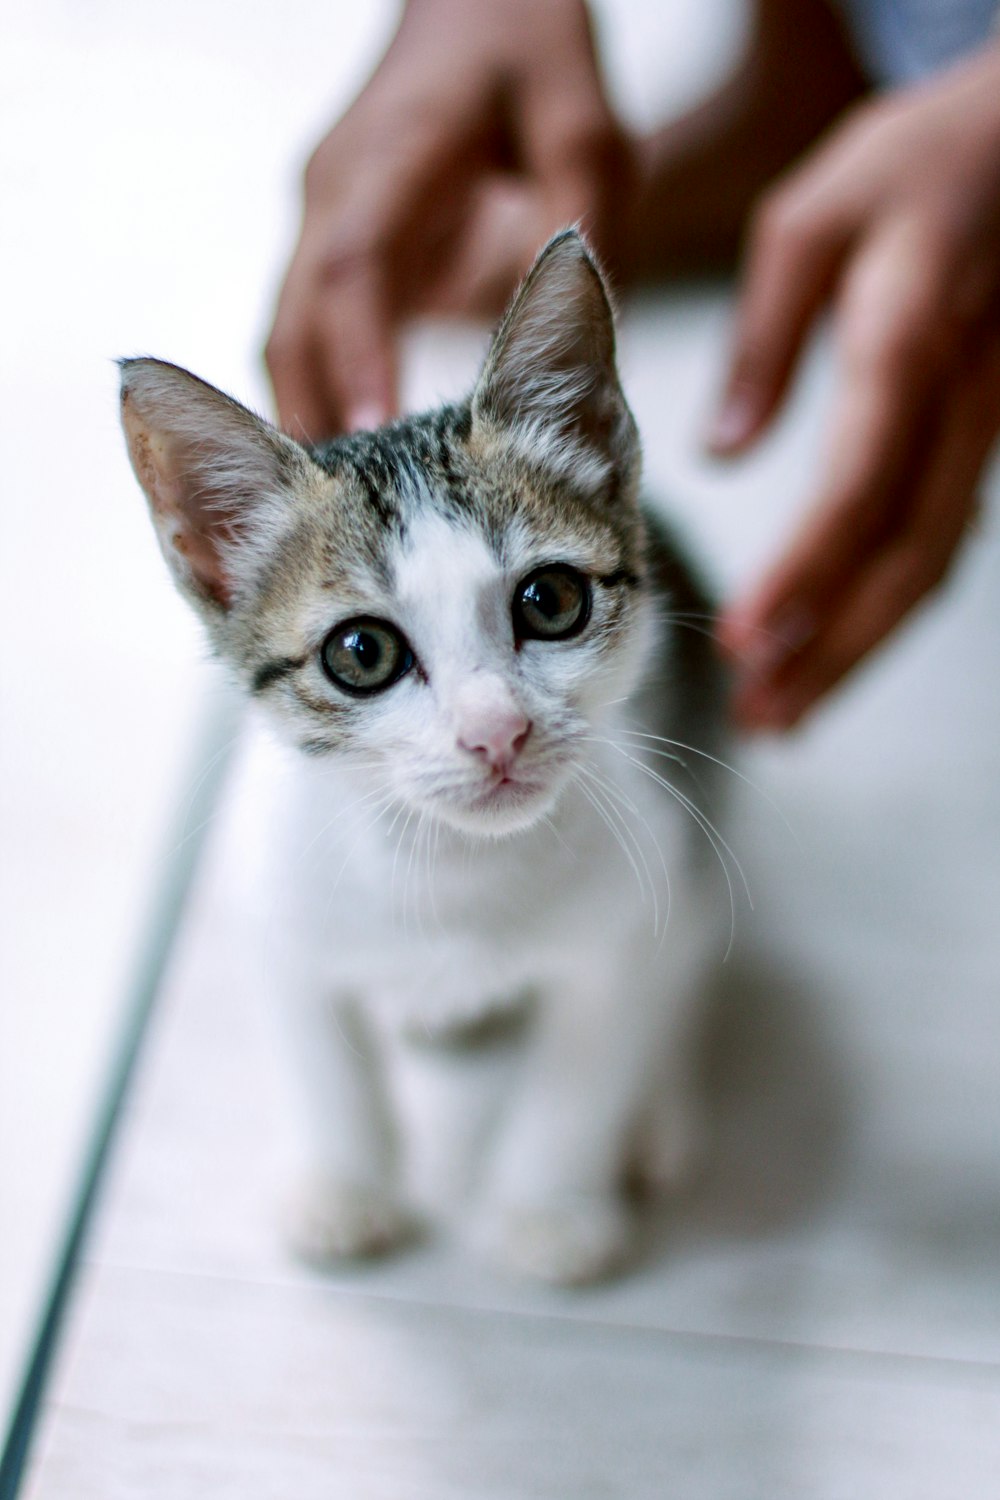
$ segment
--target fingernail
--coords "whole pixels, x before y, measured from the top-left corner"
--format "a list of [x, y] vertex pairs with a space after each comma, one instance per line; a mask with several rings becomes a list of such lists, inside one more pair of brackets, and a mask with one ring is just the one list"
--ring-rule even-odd
[[728, 453], [742, 444], [751, 436], [758, 419], [758, 404], [748, 391], [737, 389], [728, 394], [711, 420], [705, 440], [710, 451], [722, 454]]
[[361, 430], [371, 430], [383, 424], [387, 419], [387, 414], [384, 408], [374, 403], [367, 403], [354, 408], [347, 414], [346, 423], [347, 432], [355, 432]]

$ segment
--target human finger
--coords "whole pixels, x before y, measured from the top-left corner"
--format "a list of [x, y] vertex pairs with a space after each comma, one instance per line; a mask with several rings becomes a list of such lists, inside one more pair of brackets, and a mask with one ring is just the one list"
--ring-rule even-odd
[[281, 294], [273, 325], [264, 352], [265, 363], [274, 394], [279, 424], [284, 430], [300, 440], [310, 441], [323, 433], [336, 430], [337, 416], [327, 397], [319, 372], [316, 347], [312, 335], [308, 301], [294, 262]]
[[396, 412], [396, 336], [398, 263], [404, 260], [408, 272], [407, 297], [414, 304], [431, 247], [440, 242], [474, 165], [483, 123], [466, 87], [424, 108], [370, 88], [315, 150], [305, 172], [305, 209], [300, 242], [282, 292], [266, 355], [281, 413], [315, 439], [349, 428], [376, 425]]
[[378, 267], [361, 259], [323, 264], [310, 270], [307, 288], [292, 279], [284, 291], [265, 355], [282, 427], [301, 440], [316, 442], [341, 432], [380, 425], [394, 413], [396, 402], [396, 361], [392, 326], [388, 320]]
[[930, 432], [924, 414], [937, 401], [949, 376], [951, 343], [941, 327], [938, 270], [908, 226], [883, 233], [855, 257], [838, 309], [839, 386], [826, 447], [826, 466], [821, 493], [792, 544], [749, 601], [728, 610], [720, 625], [720, 641], [737, 659], [750, 656], [756, 675], [780, 671], [784, 654], [795, 654], [818, 628], [863, 561], [896, 527], [900, 505], [910, 490]]
[[579, 6], [568, 29], [560, 35], [558, 56], [537, 57], [522, 80], [520, 107], [514, 124], [517, 142], [526, 172], [537, 182], [548, 219], [546, 232], [578, 220], [603, 254], [613, 253], [615, 204], [624, 201], [630, 188], [633, 164], [629, 140], [608, 101], [587, 7]]
[[956, 386], [905, 523], [864, 564], [818, 632], [799, 653], [790, 657], [782, 674], [772, 683], [748, 687], [737, 701], [736, 714], [741, 723], [752, 728], [787, 729], [797, 722], [899, 624], [920, 600], [944, 581], [961, 541], [977, 512], [977, 484], [1000, 427], [1000, 357], [996, 349]]
[[779, 405], [810, 328], [830, 294], [856, 227], [850, 203], [823, 191], [823, 183], [801, 185], [798, 177], [767, 194], [753, 216], [737, 305], [734, 332], [721, 395], [709, 425], [707, 447], [721, 457], [740, 451], [762, 430]]
[[336, 423], [321, 435], [378, 426], [396, 413], [396, 365], [395, 332], [386, 301], [384, 265], [376, 256], [365, 254], [350, 259], [328, 260], [318, 269], [316, 293], [312, 313], [318, 375], [330, 414]]

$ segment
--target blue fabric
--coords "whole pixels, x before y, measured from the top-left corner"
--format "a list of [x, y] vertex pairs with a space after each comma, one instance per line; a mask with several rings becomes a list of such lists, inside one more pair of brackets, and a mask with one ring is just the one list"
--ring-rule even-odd
[[876, 81], [888, 83], [912, 82], [930, 74], [981, 46], [995, 28], [1000, 10], [999, 0], [839, 0], [862, 60]]

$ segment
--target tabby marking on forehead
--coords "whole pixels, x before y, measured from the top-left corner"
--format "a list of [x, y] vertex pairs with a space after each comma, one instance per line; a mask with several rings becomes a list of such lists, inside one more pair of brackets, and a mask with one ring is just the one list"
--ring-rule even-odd
[[447, 406], [421, 416], [406, 418], [374, 432], [358, 433], [323, 444], [312, 450], [316, 461], [331, 473], [343, 473], [345, 469], [354, 475], [373, 511], [386, 527], [405, 523], [407, 513], [406, 492], [416, 470], [439, 482], [433, 487], [446, 498], [461, 505], [467, 503], [464, 479], [455, 467], [458, 451], [468, 438], [471, 420], [468, 404], [461, 406]]

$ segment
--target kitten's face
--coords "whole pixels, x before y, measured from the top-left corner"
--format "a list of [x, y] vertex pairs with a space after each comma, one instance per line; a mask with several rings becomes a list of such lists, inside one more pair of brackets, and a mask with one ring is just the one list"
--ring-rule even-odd
[[504, 834], [528, 827], [552, 809], [609, 705], [630, 693], [653, 629], [644, 581], [643, 538], [635, 497], [637, 462], [634, 429], [615, 377], [611, 321], [602, 285], [578, 238], [569, 234], [548, 247], [504, 320], [471, 403], [306, 451], [188, 375], [150, 360], [125, 367], [125, 420], [132, 456], [177, 579], [205, 616], [217, 645], [306, 753], [345, 757], [407, 806], [469, 833]]
[[[291, 563], [271, 574], [270, 607], [258, 617], [253, 671], [268, 702], [307, 752], [337, 754], [367, 767], [408, 805], [468, 832], [501, 834], [528, 826], [552, 808], [608, 704], [629, 694], [650, 627], [635, 556], [635, 529], [612, 527], [581, 502], [557, 506], [541, 479], [511, 454], [478, 460], [467, 446], [450, 443], [448, 483], [436, 463], [386, 484], [382, 504], [393, 519], [360, 546], [367, 498], [358, 492], [352, 463], [334, 463], [323, 522], [303, 525], [288, 553]], [[387, 447], [376, 438], [352, 440], [357, 464], [387, 469]], [[329, 568], [324, 562], [331, 554], [352, 563]], [[406, 451], [405, 427], [394, 446]], [[456, 488], [469, 498], [456, 508]]]

